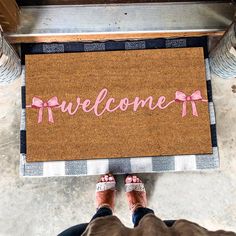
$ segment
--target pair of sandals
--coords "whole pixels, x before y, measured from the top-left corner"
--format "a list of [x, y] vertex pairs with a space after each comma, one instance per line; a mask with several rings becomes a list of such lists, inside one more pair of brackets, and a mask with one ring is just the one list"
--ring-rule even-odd
[[[116, 182], [114, 176], [111, 174], [108, 174], [101, 176], [100, 179], [96, 185], [96, 205], [97, 209], [101, 208], [102, 207], [107, 207], [111, 209], [112, 211], [114, 210], [115, 202]], [[128, 175], [125, 179], [125, 190], [128, 203], [129, 207], [129, 208], [133, 213], [137, 208], [142, 207], [146, 207], [147, 205], [147, 201], [145, 188], [140, 178], [139, 178], [135, 175]]]

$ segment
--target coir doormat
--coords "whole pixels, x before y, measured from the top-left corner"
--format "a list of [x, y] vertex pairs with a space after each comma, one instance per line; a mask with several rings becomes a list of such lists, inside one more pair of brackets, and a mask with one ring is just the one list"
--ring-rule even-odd
[[112, 158], [158, 156], [192, 154], [207, 154], [212, 152], [208, 106], [203, 48], [181, 48], [176, 49], [115, 51], [111, 52], [91, 52], [60, 54], [34, 55], [26, 56], [26, 97], [27, 161], [75, 160], [79, 159]]

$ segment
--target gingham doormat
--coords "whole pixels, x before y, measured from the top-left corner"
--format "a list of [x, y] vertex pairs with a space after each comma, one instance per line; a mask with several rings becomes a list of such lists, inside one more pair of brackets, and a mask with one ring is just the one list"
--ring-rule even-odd
[[219, 159], [217, 145], [214, 107], [212, 100], [211, 82], [208, 63], [207, 42], [207, 37], [197, 37], [195, 38], [161, 39], [157, 39], [137, 41], [130, 41], [116, 42], [110, 41], [102, 43], [74, 43], [40, 44], [22, 44], [22, 62], [24, 65], [24, 55], [29, 54], [59, 53], [91, 51], [128, 50], [168, 48], [200, 47], [204, 47], [204, 52], [207, 78], [206, 79], [208, 94], [209, 109], [211, 125], [211, 131], [213, 154], [207, 155], [191, 155], [156, 157], [111, 159], [67, 161], [37, 162], [26, 163], [26, 141], [25, 118], [25, 77], [22, 75], [22, 106], [21, 129], [21, 157], [20, 172], [22, 176], [69, 176], [73, 175], [77, 176], [82, 175], [95, 175], [110, 172], [116, 174], [133, 173], [179, 171], [188, 171], [208, 169], [214, 169], [219, 167]]

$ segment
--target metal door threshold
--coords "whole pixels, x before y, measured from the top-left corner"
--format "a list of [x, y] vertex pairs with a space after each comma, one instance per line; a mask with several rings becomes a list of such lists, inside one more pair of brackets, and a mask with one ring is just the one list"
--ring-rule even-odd
[[12, 43], [29, 42], [86, 41], [116, 39], [114, 40], [148, 38], [189, 36], [202, 35], [221, 35], [233, 20], [235, 6], [231, 3], [207, 3], [197, 2], [191, 3], [150, 3], [95, 5], [65, 5], [21, 7], [21, 23], [16, 33], [9, 34], [8, 38]]

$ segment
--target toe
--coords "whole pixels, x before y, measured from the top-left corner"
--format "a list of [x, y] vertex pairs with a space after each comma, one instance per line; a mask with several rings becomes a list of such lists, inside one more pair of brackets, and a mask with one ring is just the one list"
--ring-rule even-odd
[[139, 177], [138, 180], [139, 178], [139, 183], [142, 183], [142, 181]]
[[133, 183], [136, 183], [137, 181], [137, 176], [133, 176]]
[[132, 183], [132, 176], [127, 176], [125, 182], [128, 183]]
[[104, 176], [105, 181], [108, 181], [109, 180], [109, 176], [107, 175]]
[[114, 181], [114, 177], [113, 176], [109, 176], [109, 180], [110, 182]]

